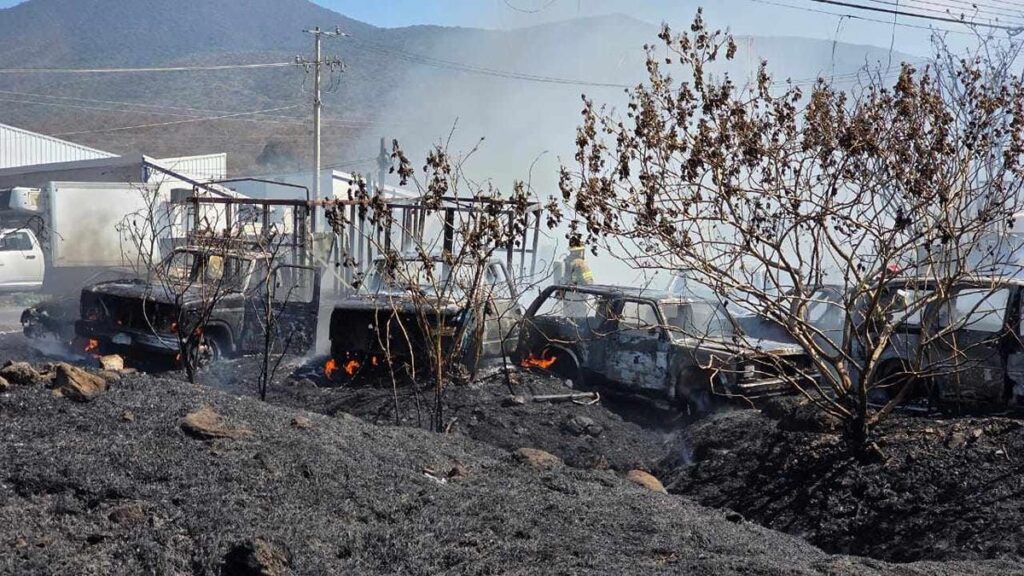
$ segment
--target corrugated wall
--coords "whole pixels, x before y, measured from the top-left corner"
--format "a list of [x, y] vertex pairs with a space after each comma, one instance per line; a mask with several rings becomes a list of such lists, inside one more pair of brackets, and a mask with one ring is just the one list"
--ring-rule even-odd
[[204, 181], [224, 180], [227, 176], [227, 168], [226, 153], [214, 154], [173, 158], [166, 158], [155, 160], [158, 164], [180, 174]]
[[55, 138], [0, 124], [0, 169], [33, 165], [116, 157], [116, 155]]

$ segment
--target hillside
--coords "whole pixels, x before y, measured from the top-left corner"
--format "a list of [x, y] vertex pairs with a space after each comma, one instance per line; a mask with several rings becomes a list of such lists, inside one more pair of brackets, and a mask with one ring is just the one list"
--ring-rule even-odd
[[[412, 158], [421, 157], [423, 150], [458, 126], [453, 146], [466, 150], [483, 137], [487, 140], [473, 167], [504, 185], [513, 176], [523, 177], [531, 162], [546, 151], [535, 170], [550, 184], [558, 158], [570, 155], [582, 92], [614, 105], [622, 103], [622, 89], [592, 84], [631, 85], [643, 79], [643, 44], [656, 41], [657, 27], [625, 16], [577, 20], [509, 31], [496, 31], [425, 26], [381, 30], [302, 0], [33, 0], [0, 12], [0, 68], [145, 66], [285, 62], [311, 51], [311, 38], [301, 30], [313, 26], [343, 28], [351, 37], [325, 42], [325, 54], [342, 56], [347, 71], [326, 78], [325, 164], [367, 170], [381, 136], [403, 140]], [[0, 90], [0, 121], [48, 133], [115, 152], [169, 155], [228, 151], [232, 172], [260, 173], [308, 163], [310, 80], [300, 66], [268, 69], [134, 74], [7, 74]], [[740, 54], [730, 72], [745, 77], [764, 57], [780, 77], [807, 79], [827, 72], [848, 73], [868, 64], [887, 61], [889, 52], [878, 48], [794, 38], [739, 38]], [[554, 77], [562, 80], [509, 78], [507, 72]], [[259, 110], [274, 110], [264, 115], [236, 115]]]

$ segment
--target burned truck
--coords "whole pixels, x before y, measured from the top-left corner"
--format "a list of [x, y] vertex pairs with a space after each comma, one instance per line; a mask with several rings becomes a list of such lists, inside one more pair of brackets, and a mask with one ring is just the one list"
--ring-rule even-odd
[[81, 291], [80, 318], [75, 325], [75, 332], [89, 352], [174, 356], [181, 353], [181, 342], [188, 342], [187, 354], [193, 354], [199, 365], [221, 358], [264, 350], [268, 315], [273, 317], [273, 348], [293, 353], [305, 353], [314, 343], [320, 292], [320, 273], [315, 268], [277, 263], [273, 254], [254, 248], [211, 249], [207, 246], [195, 245], [176, 249], [161, 263], [149, 281], [137, 278], [91, 284]]
[[367, 274], [359, 283], [357, 293], [335, 305], [330, 322], [331, 357], [325, 367], [325, 373], [333, 382], [351, 382], [361, 377], [396, 369], [414, 375], [430, 370], [434, 362], [447, 358], [474, 374], [481, 359], [509, 354], [513, 351], [522, 314], [514, 284], [503, 261], [447, 263], [440, 257], [399, 256], [377, 258]]
[[755, 398], [791, 392], [793, 382], [815, 379], [810, 360], [799, 347], [771, 341], [748, 339], [742, 348], [735, 343], [741, 338], [748, 338], [722, 305], [716, 301], [676, 295], [665, 292], [614, 286], [579, 286], [557, 285], [546, 288], [525, 312], [516, 357], [523, 367], [547, 371], [572, 381], [573, 386], [601, 386], [618, 395], [638, 396], [693, 413], [706, 411], [718, 401], [731, 397]]

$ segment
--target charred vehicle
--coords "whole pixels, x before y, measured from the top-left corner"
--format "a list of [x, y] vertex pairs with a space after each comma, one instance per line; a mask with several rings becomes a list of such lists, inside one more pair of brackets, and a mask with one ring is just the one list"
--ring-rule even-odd
[[437, 350], [430, 348], [439, 342], [442, 358], [450, 358], [473, 374], [482, 358], [499, 356], [513, 351], [522, 314], [515, 288], [504, 262], [495, 259], [484, 263], [445, 264], [441, 258], [402, 257], [397, 259], [382, 257], [375, 260], [369, 272], [359, 284], [357, 293], [335, 305], [330, 322], [331, 357], [324, 369], [328, 377], [336, 381], [349, 381], [362, 375], [398, 368], [415, 373], [430, 369], [432, 359], [436, 360]]
[[798, 347], [766, 340], [755, 340], [758, 353], [752, 354], [736, 345], [737, 339], [746, 337], [720, 302], [656, 291], [612, 286], [555, 286], [547, 287], [531, 305], [523, 320], [517, 353], [518, 361], [525, 367], [546, 370], [572, 380], [576, 386], [606, 384], [613, 393], [643, 396], [693, 412], [706, 410], [717, 398], [733, 396], [752, 398], [789, 392], [794, 379], [814, 379], [810, 361]]
[[181, 334], [197, 335], [187, 339], [203, 362], [264, 349], [268, 305], [277, 320], [273, 331], [274, 349], [303, 354], [314, 344], [320, 293], [319, 270], [305, 266], [278, 264], [270, 253], [244, 248], [213, 252], [201, 246], [175, 249], [160, 265], [159, 281], [132, 279], [97, 283], [82, 289], [80, 300], [80, 318], [75, 324], [76, 335], [85, 341], [88, 350], [174, 355], [180, 353]]

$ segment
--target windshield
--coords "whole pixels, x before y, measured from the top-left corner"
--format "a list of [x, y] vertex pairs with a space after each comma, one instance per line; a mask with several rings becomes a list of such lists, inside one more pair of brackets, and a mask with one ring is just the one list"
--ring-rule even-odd
[[725, 309], [716, 303], [704, 302], [693, 302], [689, 303], [662, 305], [670, 331], [676, 338], [702, 338], [706, 337], [719, 338], [727, 338], [733, 336], [735, 332], [734, 326]]
[[473, 283], [475, 270], [473, 266], [466, 264], [452, 268], [435, 261], [411, 260], [400, 260], [391, 265], [386, 261], [377, 261], [372, 269], [367, 274], [359, 290], [368, 293], [417, 291], [428, 294], [436, 294], [441, 293], [450, 294], [468, 291]]
[[173, 284], [207, 284], [216, 285], [225, 290], [240, 290], [244, 288], [245, 278], [250, 264], [250, 260], [229, 256], [187, 251], [176, 251], [168, 257], [163, 266], [166, 277]]

